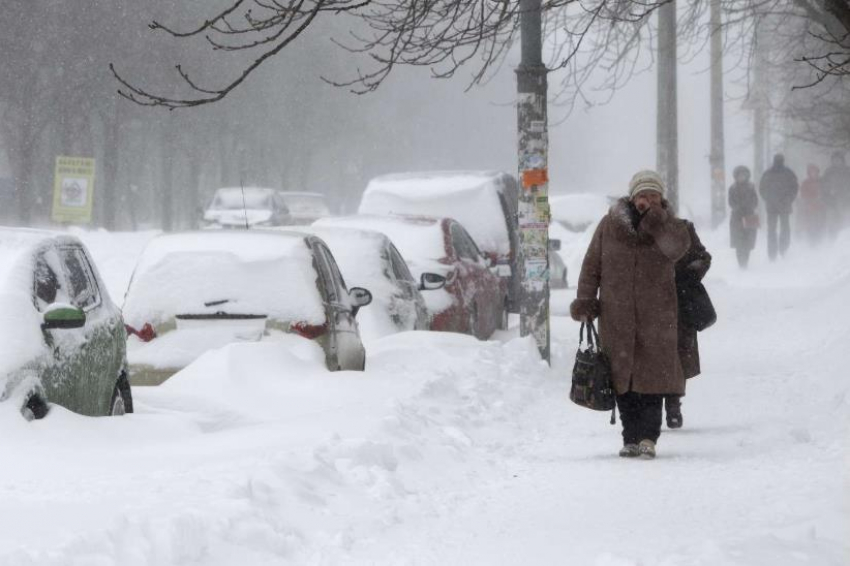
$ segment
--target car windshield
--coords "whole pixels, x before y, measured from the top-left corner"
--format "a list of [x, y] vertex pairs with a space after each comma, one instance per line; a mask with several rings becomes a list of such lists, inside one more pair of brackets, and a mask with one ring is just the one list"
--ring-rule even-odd
[[217, 191], [210, 206], [210, 210], [232, 210], [251, 209], [268, 210], [272, 208], [272, 194], [270, 190], [245, 189], [244, 192], [238, 188], [233, 189], [223, 189]]
[[285, 203], [291, 213], [298, 214], [320, 216], [324, 216], [329, 215], [329, 210], [322, 195], [296, 195], [283, 193], [282, 195]]

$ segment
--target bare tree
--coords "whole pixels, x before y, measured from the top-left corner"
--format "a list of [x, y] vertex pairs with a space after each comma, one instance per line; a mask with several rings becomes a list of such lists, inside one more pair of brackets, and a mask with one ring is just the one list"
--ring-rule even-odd
[[[176, 74], [186, 95], [173, 96], [163, 95], [139, 86], [111, 67], [121, 86], [120, 93], [138, 104], [172, 109], [204, 105], [221, 100], [238, 87], [262, 64], [280, 53], [322, 17], [349, 16], [351, 31], [344, 37], [333, 40], [341, 49], [366, 55], [369, 66], [348, 77], [326, 79], [333, 85], [348, 87], [358, 94], [375, 90], [395, 68], [402, 65], [428, 67], [435, 78], [455, 77], [461, 69], [468, 70], [470, 86], [483, 82], [501, 64], [517, 38], [520, 9], [517, 0], [401, 0], [295, 0], [267, 2], [263, 0], [232, 0], [226, 9], [213, 14], [194, 29], [182, 31], [155, 21], [149, 27], [179, 39], [202, 38], [213, 51], [250, 54], [250, 60], [233, 78], [218, 86], [198, 79], [181, 64], [176, 65]], [[639, 57], [635, 55], [648, 37], [646, 25], [651, 13], [671, 0], [550, 0], [544, 4], [548, 45], [552, 46], [548, 65], [551, 70], [569, 69], [561, 90], [569, 104], [578, 96], [598, 65], [605, 65], [611, 74], [605, 78], [603, 87], [612, 90], [622, 86], [635, 70]]]

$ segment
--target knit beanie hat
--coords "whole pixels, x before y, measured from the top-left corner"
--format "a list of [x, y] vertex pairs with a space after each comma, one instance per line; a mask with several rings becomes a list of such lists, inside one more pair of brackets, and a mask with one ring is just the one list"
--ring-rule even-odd
[[632, 178], [629, 185], [629, 197], [633, 199], [640, 191], [651, 190], [660, 193], [663, 198], [665, 195], [665, 187], [663, 181], [657, 172], [650, 170], [643, 170], [636, 173]]

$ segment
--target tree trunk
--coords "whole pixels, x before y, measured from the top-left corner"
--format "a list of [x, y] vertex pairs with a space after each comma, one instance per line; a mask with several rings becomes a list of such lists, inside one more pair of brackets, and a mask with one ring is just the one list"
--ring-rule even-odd
[[118, 210], [122, 201], [122, 195], [118, 187], [118, 177], [120, 153], [119, 149], [121, 141], [121, 128], [119, 104], [113, 103], [111, 108], [104, 115], [104, 134], [103, 169], [104, 177], [98, 192], [103, 200], [103, 226], [109, 230], [116, 230], [118, 226]]
[[724, 221], [726, 212], [726, 204], [725, 194], [726, 190], [724, 138], [724, 123], [723, 64], [723, 57], [720, 0], [711, 0], [711, 142], [710, 164], [711, 168], [711, 217], [712, 227], [716, 228]]
[[173, 124], [170, 116], [166, 116], [160, 123], [161, 127], [161, 181], [159, 194], [160, 202], [160, 220], [163, 231], [167, 232], [172, 231], [174, 227], [173, 206], [173, 172], [174, 142], [175, 134]]
[[658, 45], [657, 128], [657, 168], [667, 187], [667, 198], [674, 211], [678, 212], [679, 198], [678, 175], [678, 131], [677, 108], [677, 55], [676, 4], [675, 0], [658, 9]]
[[190, 228], [197, 229], [200, 225], [200, 218], [203, 212], [199, 199], [199, 187], [201, 179], [202, 167], [201, 151], [196, 143], [191, 149], [189, 155], [189, 175], [185, 197], [186, 201], [185, 208], [190, 219]]

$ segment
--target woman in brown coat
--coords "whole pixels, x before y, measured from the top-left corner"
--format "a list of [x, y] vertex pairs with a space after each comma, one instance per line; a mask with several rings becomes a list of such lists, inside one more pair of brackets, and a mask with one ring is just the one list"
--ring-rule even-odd
[[689, 250], [690, 240], [686, 225], [675, 218], [664, 197], [665, 188], [658, 174], [652, 171], [641, 171], [631, 179], [629, 196], [617, 201], [598, 226], [585, 256], [578, 282], [577, 298], [570, 307], [574, 320], [585, 321], [600, 316], [600, 336], [603, 348], [610, 359], [623, 429], [624, 446], [620, 456], [653, 458], [661, 427], [663, 396], [673, 394], [683, 395], [685, 382], [678, 352], [678, 314], [674, 264]]

